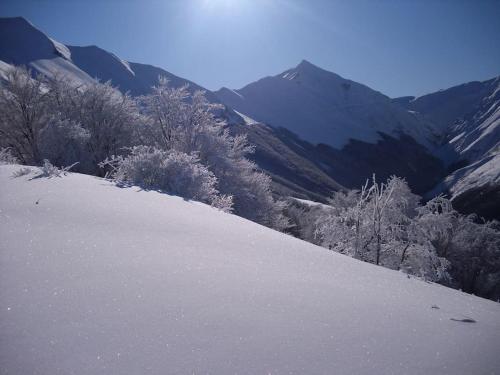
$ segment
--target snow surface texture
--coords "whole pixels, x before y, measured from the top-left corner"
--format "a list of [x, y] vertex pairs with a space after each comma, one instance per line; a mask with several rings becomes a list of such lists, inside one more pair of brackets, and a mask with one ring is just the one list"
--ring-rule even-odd
[[341, 150], [351, 139], [374, 143], [381, 139], [379, 132], [398, 137], [402, 132], [409, 135], [426, 147], [433, 148], [434, 134], [429, 123], [394, 103], [386, 96], [359, 83], [342, 78], [336, 74], [322, 69], [304, 60], [296, 67], [278, 75], [261, 79], [238, 90], [223, 88], [216, 93], [225, 104], [256, 120], [277, 127], [283, 127], [293, 132], [305, 140], [314, 144], [323, 143]]
[[225, 214], [203, 204], [137, 188], [120, 188], [105, 180], [78, 174], [49, 178], [37, 178], [37, 172], [18, 177], [11, 176], [22, 166], [0, 166], [0, 373], [5, 374], [233, 374], [496, 374], [500, 368], [500, 304], [419, 280], [334, 253], [229, 214]]

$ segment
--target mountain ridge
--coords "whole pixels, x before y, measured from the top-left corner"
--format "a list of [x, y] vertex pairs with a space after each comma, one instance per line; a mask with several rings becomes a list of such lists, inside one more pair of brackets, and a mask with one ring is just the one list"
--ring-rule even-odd
[[380, 139], [378, 133], [383, 132], [391, 136], [403, 130], [429, 149], [433, 147], [433, 135], [422, 121], [393, 103], [389, 97], [360, 83], [347, 79], [318, 67], [304, 59], [295, 67], [273, 76], [264, 77], [237, 90], [224, 88], [216, 92], [220, 99], [230, 107], [261, 122], [290, 130], [305, 140], [316, 144], [323, 143], [340, 150], [352, 139], [375, 143]]
[[[135, 96], [147, 94], [160, 75], [166, 76], [174, 87], [189, 85], [190, 90], [204, 90], [209, 101], [226, 105], [219, 115], [227, 120], [233, 133], [246, 134], [256, 147], [255, 155], [249, 155], [261, 169], [273, 177], [275, 191], [281, 195], [290, 195], [324, 202], [333, 191], [349, 188], [358, 188], [373, 172], [383, 179], [394, 173], [406, 178], [414, 191], [419, 194], [443, 192], [456, 199], [458, 190], [462, 196], [470, 189], [479, 190], [472, 166], [487, 164], [494, 167], [488, 172], [493, 178], [487, 190], [496, 192], [500, 179], [495, 156], [499, 149], [500, 78], [470, 82], [418, 97], [391, 98], [362, 84], [321, 68], [306, 60], [276, 75], [264, 77], [237, 90], [222, 88], [215, 93], [153, 65], [129, 62], [95, 45], [85, 46], [65, 45], [49, 37], [23, 17], [10, 18], [0, 18], [0, 32], [7, 37], [0, 38], [0, 77], [4, 77], [11, 64], [26, 65], [34, 72], [50, 76], [58, 74], [78, 83], [109, 80], [121, 90]], [[468, 168], [456, 173], [456, 168]]]

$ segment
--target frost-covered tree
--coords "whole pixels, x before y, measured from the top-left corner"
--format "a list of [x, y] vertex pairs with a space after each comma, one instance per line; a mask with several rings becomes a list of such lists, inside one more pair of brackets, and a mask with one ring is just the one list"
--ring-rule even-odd
[[62, 118], [70, 120], [74, 131], [76, 124], [83, 129], [88, 136], [85, 142], [86, 158], [81, 164], [84, 172], [99, 175], [103, 172], [98, 166], [100, 162], [113, 155], [119, 155], [124, 147], [128, 147], [134, 144], [134, 132], [140, 120], [135, 101], [129, 96], [112, 87], [110, 82], [102, 83], [96, 82], [77, 87], [71, 86], [63, 79], [56, 78], [49, 81], [47, 85], [50, 89], [49, 94], [51, 106], [54, 112], [60, 113]]
[[412, 194], [405, 181], [396, 177], [389, 178], [386, 183], [378, 183], [374, 176], [371, 182], [364, 185], [360, 191], [336, 192], [330, 202], [333, 207], [333, 215], [327, 215], [318, 227], [318, 233], [327, 242], [328, 246], [350, 255], [376, 264], [385, 263], [393, 263], [408, 241], [407, 227], [418, 201], [418, 197]]
[[434, 248], [438, 255], [447, 259], [450, 264], [450, 273], [453, 279], [450, 284], [467, 292], [477, 294], [491, 298], [500, 298], [500, 229], [498, 222], [493, 221], [481, 223], [479, 219], [472, 215], [464, 216], [453, 209], [451, 201], [442, 196], [437, 196], [418, 209], [419, 213], [414, 223], [416, 242], [423, 244], [427, 243]]
[[453, 208], [450, 200], [441, 195], [432, 199], [422, 206], [417, 208], [418, 213], [413, 228], [413, 234], [416, 241], [420, 243], [429, 243], [435, 248], [438, 255], [443, 257], [447, 257], [449, 252], [452, 241], [455, 234], [455, 228], [460, 215]]
[[374, 176], [371, 182], [364, 185], [360, 191], [336, 192], [330, 202], [332, 209], [316, 219], [316, 234], [324, 246], [347, 255], [369, 262], [394, 269], [398, 269], [436, 281], [446, 276], [446, 262], [438, 256], [433, 247], [427, 243], [417, 243], [414, 222], [419, 201], [418, 196], [412, 194], [407, 184], [403, 179], [392, 176], [384, 183], [378, 183]]
[[16, 67], [7, 71], [5, 79], [0, 85], [0, 146], [9, 147], [16, 158], [18, 158], [21, 162], [39, 164], [42, 160], [39, 149], [39, 137], [40, 131], [46, 123], [49, 114], [47, 109], [46, 90], [42, 90], [42, 84], [40, 80], [31, 77], [30, 71], [23, 67]]
[[139, 116], [135, 103], [128, 95], [124, 95], [107, 83], [103, 84], [96, 82], [76, 87], [62, 76], [50, 78], [39, 76], [33, 78], [27, 69], [16, 67], [6, 72], [6, 78], [0, 88], [0, 146], [9, 147], [17, 158], [25, 164], [41, 164], [44, 159], [49, 159], [56, 164], [60, 165], [79, 159], [79, 169], [87, 173], [97, 174], [102, 173], [97, 164], [107, 157], [119, 153], [121, 148], [131, 146], [133, 139], [132, 135]]
[[45, 159], [49, 160], [54, 164], [60, 167], [80, 162], [88, 158], [88, 154], [86, 148], [87, 143], [90, 137], [90, 133], [78, 124], [68, 119], [62, 119], [57, 115], [49, 119], [44, 127], [40, 131], [38, 142], [40, 155]]
[[363, 214], [367, 201], [366, 186], [364, 186], [361, 192], [354, 190], [346, 192], [341, 191], [335, 192], [329, 201], [331, 208], [330, 210], [322, 210], [315, 220], [315, 236], [319, 243], [326, 247], [333, 250], [353, 257], [357, 257], [362, 239], [366, 234]]
[[276, 202], [272, 195], [270, 178], [257, 170], [256, 165], [245, 158], [248, 153], [253, 152], [253, 148], [248, 144], [245, 136], [238, 136], [234, 137], [230, 135], [225, 123], [214, 116], [214, 111], [219, 109], [219, 105], [209, 103], [201, 91], [190, 94], [186, 86], [179, 88], [170, 87], [165, 79], [160, 78], [158, 86], [154, 87], [151, 94], [141, 97], [140, 101], [143, 112], [147, 119], [144, 133], [149, 135], [148, 144], [166, 151], [173, 150], [196, 156], [217, 178], [219, 191], [224, 195], [233, 197], [234, 213], [249, 219], [277, 229], [284, 229], [288, 222], [281, 212], [283, 208], [282, 203]]
[[[374, 179], [359, 191], [337, 192], [330, 201], [331, 208], [313, 216], [307, 216], [314, 224], [317, 243], [336, 251], [370, 262], [418, 276], [427, 280], [439, 282], [494, 299], [500, 298], [500, 225], [496, 222], [481, 223], [477, 217], [471, 215], [465, 216], [454, 210], [450, 200], [440, 195], [420, 206], [418, 197], [412, 193], [403, 179], [392, 177], [380, 185]], [[305, 215], [311, 215], [309, 211], [304, 211]]]

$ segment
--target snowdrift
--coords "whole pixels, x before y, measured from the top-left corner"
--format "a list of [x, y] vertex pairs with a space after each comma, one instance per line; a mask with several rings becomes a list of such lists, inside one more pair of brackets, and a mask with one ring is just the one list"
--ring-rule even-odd
[[491, 374], [500, 370], [500, 304], [412, 278], [400, 273], [363, 263], [304, 242], [202, 204], [134, 187], [122, 188], [102, 179], [78, 174], [50, 178], [38, 177], [35, 167], [30, 174], [19, 177], [12, 176], [22, 166], [0, 166], [0, 374], [230, 374]]

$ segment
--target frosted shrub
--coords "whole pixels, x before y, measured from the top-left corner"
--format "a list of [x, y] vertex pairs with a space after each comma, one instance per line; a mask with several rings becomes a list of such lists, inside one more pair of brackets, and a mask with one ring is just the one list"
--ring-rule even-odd
[[9, 148], [0, 148], [0, 165], [11, 164], [18, 164], [19, 160], [13, 155], [11, 149]]
[[39, 169], [42, 173], [37, 177], [60, 177], [67, 174], [67, 172], [77, 164], [78, 163], [75, 163], [69, 166], [65, 167], [58, 168], [58, 167], [53, 165], [49, 160], [45, 159], [42, 165]]
[[50, 177], [54, 176], [58, 177], [61, 175], [62, 171], [57, 167], [52, 164], [49, 160], [45, 159], [42, 166], [39, 168], [41, 172], [41, 177]]
[[13, 172], [12, 177], [16, 178], [21, 177], [27, 175], [31, 173], [31, 168], [27, 167], [23, 167]]
[[82, 128], [79, 124], [67, 119], [62, 119], [55, 115], [40, 132], [39, 139], [39, 147], [40, 153], [44, 158], [52, 161], [55, 165], [59, 166], [71, 164], [81, 160], [85, 158], [85, 146], [90, 137], [89, 132]]
[[137, 146], [130, 149], [130, 155], [110, 158], [101, 163], [101, 167], [111, 169], [109, 175], [119, 182], [125, 182], [139, 185], [148, 189], [156, 189], [186, 198], [211, 204], [226, 211], [231, 210], [232, 200], [229, 196], [220, 196], [216, 187], [217, 179], [205, 166], [200, 163], [197, 157], [176, 151], [164, 151], [153, 147], [143, 146]]

